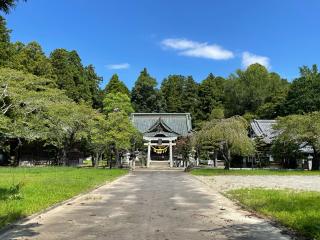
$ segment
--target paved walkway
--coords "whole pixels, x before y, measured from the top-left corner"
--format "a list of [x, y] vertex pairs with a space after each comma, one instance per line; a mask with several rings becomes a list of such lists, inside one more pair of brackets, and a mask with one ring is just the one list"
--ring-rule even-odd
[[108, 185], [102, 187], [90, 193], [58, 207], [17, 226], [0, 237], [0, 239], [41, 239], [45, 240], [60, 239], [74, 239], [79, 240], [83, 239], [126, 240], [172, 240], [255, 239], [261, 239], [276, 240], [289, 238], [281, 234], [279, 229], [272, 226], [264, 220], [259, 219], [240, 209], [216, 191], [212, 190], [191, 175], [182, 172], [172, 171], [138, 171], [126, 176]]

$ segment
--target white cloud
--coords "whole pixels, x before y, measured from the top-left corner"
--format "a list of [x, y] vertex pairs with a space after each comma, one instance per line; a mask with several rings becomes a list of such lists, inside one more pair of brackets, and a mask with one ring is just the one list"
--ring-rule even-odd
[[246, 68], [252, 64], [257, 63], [258, 63], [264, 66], [268, 69], [272, 68], [271, 67], [270, 63], [270, 59], [268, 57], [256, 55], [249, 52], [243, 52], [242, 55], [242, 65], [245, 69]]
[[185, 39], [176, 39], [168, 38], [170, 39], [165, 39], [162, 41], [162, 45], [165, 47], [179, 50], [183, 50], [193, 48], [200, 47], [198, 46], [202, 45], [196, 42]]
[[177, 50], [180, 55], [188, 56], [193, 57], [206, 58], [216, 60], [224, 60], [233, 58], [234, 56], [233, 52], [222, 48], [221, 46], [214, 44], [209, 44], [205, 42], [203, 43], [198, 42], [185, 39], [182, 39], [171, 38], [167, 39], [164, 39], [161, 43], [163, 47], [172, 49]]
[[120, 64], [110, 64], [106, 66], [108, 69], [115, 70], [127, 69], [131, 66], [130, 65], [129, 63], [122, 63]]

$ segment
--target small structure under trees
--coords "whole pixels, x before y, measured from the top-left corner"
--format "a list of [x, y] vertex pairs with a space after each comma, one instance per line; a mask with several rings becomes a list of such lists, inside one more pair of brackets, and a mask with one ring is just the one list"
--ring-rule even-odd
[[[298, 140], [299, 136], [298, 133], [292, 134], [297, 126], [293, 127], [290, 131], [292, 135], [290, 139], [287, 138], [288, 130], [284, 125], [284, 118], [279, 120], [258, 120], [254, 119], [250, 124], [249, 134], [251, 138], [255, 141], [256, 148], [256, 152], [254, 158], [247, 158], [244, 165], [247, 166], [253, 167], [253, 165], [260, 167], [268, 166], [273, 165], [280, 165], [285, 168], [297, 168], [298, 164], [298, 160], [307, 157], [304, 155], [313, 154], [313, 151], [310, 146], [306, 140]], [[298, 124], [298, 120], [297, 122], [294, 124]]]
[[177, 139], [182, 137], [186, 137], [190, 136], [192, 132], [191, 115], [188, 113], [131, 113], [131, 119], [135, 127], [143, 134], [143, 138], [147, 147], [147, 166], [148, 168], [153, 161], [168, 161], [169, 166], [172, 167], [174, 166], [173, 152], [173, 148], [176, 144]]

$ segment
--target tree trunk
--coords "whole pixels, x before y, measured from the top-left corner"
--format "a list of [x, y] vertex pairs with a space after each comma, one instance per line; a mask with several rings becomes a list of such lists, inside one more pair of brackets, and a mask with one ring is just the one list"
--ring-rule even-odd
[[315, 147], [313, 147], [314, 153], [314, 157], [312, 161], [312, 170], [319, 170], [319, 164], [320, 166], [319, 161], [319, 157], [317, 151], [316, 152]]
[[98, 154], [94, 154], [96, 155], [92, 155], [92, 167], [96, 168], [97, 166], [98, 158]]
[[67, 151], [65, 146], [62, 150], [62, 158], [61, 159], [64, 166], [68, 165], [67, 164], [67, 159], [68, 161], [67, 156]]
[[229, 170], [230, 168], [231, 154], [231, 152], [229, 148], [228, 147], [227, 145], [225, 148], [226, 149], [225, 158], [225, 170]]
[[119, 152], [117, 148], [115, 148], [115, 153], [116, 163], [116, 167], [120, 167], [120, 163], [121, 165], [120, 161], [120, 157]]
[[19, 166], [20, 162], [21, 152], [22, 143], [20, 139], [18, 139], [17, 146], [16, 146], [14, 151], [15, 153], [15, 157], [13, 165], [15, 166]]
[[217, 165], [217, 158], [218, 152], [216, 151], [214, 151], [214, 166], [216, 169]]
[[113, 155], [114, 154], [110, 153], [109, 164], [109, 168], [112, 169], [112, 159]]

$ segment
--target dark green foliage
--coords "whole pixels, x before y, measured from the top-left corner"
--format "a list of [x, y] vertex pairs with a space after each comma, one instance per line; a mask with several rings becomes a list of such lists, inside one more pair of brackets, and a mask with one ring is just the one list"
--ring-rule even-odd
[[320, 111], [320, 99], [319, 95], [320, 91], [320, 74], [316, 65], [313, 65], [311, 69], [305, 66], [300, 69], [300, 77], [294, 80], [288, 93], [288, 95], [283, 107], [283, 111], [285, 115], [292, 114], [299, 114], [306, 113], [314, 111]]
[[197, 114], [197, 118], [200, 120], [208, 120], [210, 115], [212, 111], [215, 107], [221, 107], [224, 102], [224, 88], [225, 80], [221, 77], [216, 77], [211, 73], [210, 73], [207, 78], [203, 80], [199, 87], [199, 108]]
[[2, 11], [7, 14], [11, 11], [9, 10], [13, 8], [16, 7], [16, 2], [17, 4], [18, 0], [0, 0], [0, 11]]
[[75, 51], [70, 52], [64, 49], [55, 49], [50, 55], [50, 60], [53, 66], [54, 72], [57, 76], [57, 83], [59, 88], [66, 90], [67, 96], [74, 100], [78, 102], [82, 99], [84, 99], [87, 101], [90, 99], [89, 94], [89, 89], [82, 89], [84, 86], [84, 78], [83, 67], [80, 59], [78, 55]]
[[106, 86], [104, 90], [105, 94], [114, 93], [121, 93], [125, 94], [130, 97], [130, 92], [126, 86], [119, 78], [117, 74], [114, 74], [111, 78], [109, 82]]
[[167, 77], [169, 78], [164, 79], [161, 85], [161, 86], [160, 90], [162, 95], [164, 96], [163, 99], [165, 102], [165, 112], [171, 112], [169, 113], [179, 112], [183, 112], [183, 104], [184, 100], [182, 95], [184, 90], [185, 81], [185, 77], [180, 75], [171, 75]]
[[59, 88], [65, 90], [68, 97], [72, 99], [77, 102], [83, 100], [92, 104], [97, 105], [101, 105], [99, 97], [97, 94], [99, 93], [98, 89], [98, 85], [102, 79], [95, 73], [93, 66], [89, 65], [88, 67], [84, 68], [81, 62], [81, 59], [76, 51], [68, 51], [64, 49], [55, 49], [50, 55], [50, 59], [53, 69], [54, 73], [57, 77], [57, 83]]
[[320, 112], [311, 112], [313, 113], [308, 113], [304, 115], [291, 115], [284, 117], [279, 118], [277, 124], [274, 128], [280, 130], [280, 134], [278, 137], [278, 142], [284, 145], [288, 145], [288, 143], [292, 144], [292, 142], [299, 145], [308, 145], [313, 151], [312, 170], [319, 170], [320, 164], [320, 154], [319, 156], [320, 148], [320, 141], [319, 137], [320, 127]]
[[92, 66], [91, 64], [84, 68], [86, 79], [86, 84], [88, 85], [91, 96], [91, 99], [93, 108], [100, 109], [102, 108], [103, 93], [101, 89], [100, 90], [99, 85], [102, 81], [102, 77], [98, 76], [93, 65]]
[[134, 108], [136, 112], [159, 112], [158, 92], [156, 88], [157, 84], [156, 80], [148, 74], [146, 67], [141, 72], [132, 90], [131, 96], [131, 100]]
[[6, 26], [6, 20], [2, 17], [0, 15], [0, 66], [4, 66], [8, 63], [10, 56], [11, 52], [10, 37], [10, 32], [11, 32]]
[[303, 158], [303, 155], [300, 150], [300, 144], [296, 143], [293, 141], [284, 141], [281, 138], [274, 141], [271, 149], [273, 158], [277, 161], [282, 163], [283, 168], [289, 168], [293, 169], [297, 167], [297, 160]]
[[51, 64], [49, 60], [45, 55], [40, 45], [36, 42], [32, 42], [25, 45], [20, 42], [18, 42], [12, 45], [12, 52], [11, 56], [10, 61], [7, 65], [11, 68], [24, 71], [25, 72], [33, 74], [37, 76], [41, 76], [49, 78], [55, 78]]
[[192, 116], [196, 116], [196, 114], [198, 110], [198, 102], [199, 104], [198, 95], [198, 90], [199, 86], [198, 85], [191, 76], [189, 76], [185, 79], [184, 86], [182, 93], [182, 112], [187, 112], [191, 113]]
[[169, 78], [164, 79], [161, 85], [160, 91], [162, 98], [161, 100], [164, 112], [168, 112], [172, 113], [177, 112], [189, 112], [192, 116], [196, 116], [197, 109], [198, 105], [198, 85], [193, 79], [191, 75], [187, 77], [180, 75], [171, 75], [167, 77]]
[[273, 118], [279, 114], [278, 109], [286, 95], [288, 84], [286, 80], [282, 80], [278, 74], [273, 73], [269, 73], [265, 67], [259, 64], [253, 64], [243, 71], [238, 69], [237, 75], [232, 75], [227, 82], [225, 90], [226, 103], [225, 104], [226, 113], [228, 116], [237, 115], [242, 115], [247, 112], [258, 113], [267, 118]]

